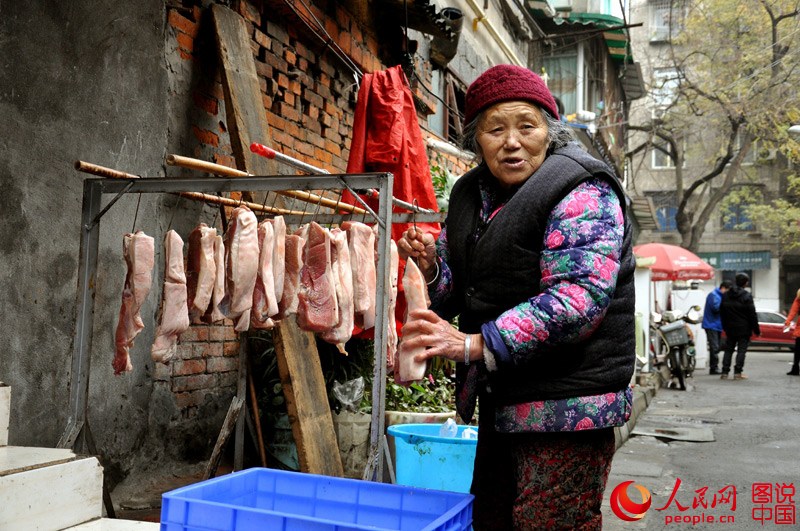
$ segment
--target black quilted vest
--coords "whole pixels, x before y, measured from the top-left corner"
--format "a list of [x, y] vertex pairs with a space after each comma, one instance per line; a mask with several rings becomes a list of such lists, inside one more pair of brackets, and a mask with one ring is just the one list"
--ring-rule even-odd
[[[459, 314], [459, 328], [466, 333], [478, 333], [482, 323], [495, 319], [503, 312], [540, 293], [540, 256], [548, 217], [558, 202], [583, 181], [595, 177], [606, 179], [618, 195], [624, 211], [626, 202], [621, 186], [608, 166], [572, 144], [556, 151], [546, 158], [540, 169], [522, 185], [476, 240], [481, 202], [478, 182], [482, 175], [488, 175], [488, 169], [482, 164], [461, 177], [453, 188], [446, 225], [450, 257], [448, 264], [453, 274], [454, 296], [444, 307], [434, 309], [447, 319]], [[621, 264], [613, 299], [601, 324], [587, 340], [545, 349], [512, 359], [512, 366], [502, 366], [489, 376], [490, 392], [499, 404], [511, 404], [536, 400], [565, 398], [619, 391], [628, 385], [633, 374], [635, 355], [634, 294], [634, 259], [632, 253], [630, 222], [626, 213]]]

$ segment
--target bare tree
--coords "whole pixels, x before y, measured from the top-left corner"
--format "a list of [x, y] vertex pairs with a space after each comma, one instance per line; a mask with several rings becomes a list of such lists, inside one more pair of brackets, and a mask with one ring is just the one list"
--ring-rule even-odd
[[709, 220], [736, 184], [748, 180], [741, 166], [756, 141], [760, 147], [774, 147], [788, 154], [796, 145], [785, 133], [800, 111], [797, 88], [800, 81], [800, 21], [799, 0], [695, 0], [671, 16], [672, 27], [683, 25], [670, 41], [666, 56], [676, 75], [670, 80], [671, 93], [662, 108], [659, 118], [628, 126], [632, 130], [644, 133], [626, 155], [630, 157], [655, 148], [670, 158], [674, 166], [674, 189], [677, 199], [676, 227], [681, 236], [681, 246], [696, 251]]

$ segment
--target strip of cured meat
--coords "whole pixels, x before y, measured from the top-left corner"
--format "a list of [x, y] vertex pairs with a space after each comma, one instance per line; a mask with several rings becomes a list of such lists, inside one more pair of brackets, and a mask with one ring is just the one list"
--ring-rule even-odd
[[152, 273], [154, 266], [154, 239], [140, 230], [135, 233], [125, 234], [123, 238], [123, 254], [127, 267], [127, 272], [124, 285], [118, 323], [115, 335], [115, 354], [112, 364], [115, 375], [132, 370], [132, 365], [129, 354], [130, 350], [133, 346], [135, 337], [145, 328], [140, 315], [140, 310], [151, 288], [152, 282]]
[[188, 240], [187, 262], [186, 273], [189, 314], [192, 323], [200, 323], [211, 301], [216, 277], [215, 244], [217, 233], [215, 228], [208, 227], [205, 223], [202, 223], [190, 233]]
[[184, 268], [183, 241], [173, 229], [165, 234], [165, 263], [164, 283], [160, 318], [151, 352], [152, 359], [158, 362], [167, 363], [173, 358], [177, 348], [177, 343], [180, 335], [189, 328], [190, 324], [188, 313], [186, 278]]
[[339, 317], [338, 323], [331, 329], [322, 333], [320, 337], [325, 341], [334, 344], [341, 353], [347, 355], [344, 344], [351, 338], [354, 324], [353, 288], [351, 263], [346, 231], [334, 228], [331, 232], [332, 244], [332, 267], [334, 275], [334, 281]]
[[214, 243], [215, 278], [211, 301], [203, 318], [203, 322], [209, 324], [223, 320], [225, 317], [220, 308], [221, 302], [225, 294], [225, 248], [223, 236], [216, 234]]
[[358, 222], [345, 222], [341, 226], [347, 231], [353, 279], [355, 323], [364, 330], [374, 327], [375, 319], [376, 275], [375, 233], [368, 225]]
[[298, 308], [299, 301], [300, 281], [300, 277], [303, 265], [303, 254], [305, 245], [305, 241], [302, 237], [295, 234], [285, 236], [285, 269], [283, 291], [279, 304], [279, 313], [277, 317], [280, 319], [296, 313]]
[[221, 309], [226, 316], [234, 321], [236, 331], [245, 331], [249, 329], [250, 317], [253, 301], [253, 291], [255, 287], [259, 262], [259, 249], [257, 229], [258, 223], [256, 216], [247, 206], [240, 206], [233, 210], [225, 239], [226, 259], [225, 282], [225, 295], [220, 305]]
[[389, 293], [388, 308], [387, 337], [387, 372], [394, 369], [397, 355], [398, 340], [397, 325], [395, 314], [398, 292], [399, 255], [397, 245], [394, 240], [390, 240], [390, 282], [391, 288]]
[[273, 262], [274, 234], [273, 224], [268, 221], [264, 221], [258, 225], [258, 239], [260, 250], [257, 278], [253, 294], [253, 305], [251, 313], [251, 327], [267, 329], [274, 327], [274, 322], [269, 318], [278, 314], [278, 305], [274, 285]]
[[274, 279], [274, 285], [278, 303], [282, 299], [285, 271], [285, 259], [286, 247], [285, 243], [287, 230], [284, 218], [281, 216], [277, 216], [269, 220], [273, 227], [274, 237], [274, 242], [272, 264]]
[[[415, 263], [409, 259], [406, 264], [402, 283], [407, 305], [406, 323], [409, 313], [415, 310], [424, 309], [428, 307], [427, 285], [423, 275]], [[405, 382], [420, 380], [425, 377], [426, 363], [414, 361], [414, 357], [424, 349], [410, 349], [406, 347], [406, 340], [416, 336], [405, 334], [399, 346], [396, 373], [400, 381]]]
[[331, 244], [330, 233], [325, 229], [315, 222], [311, 222], [308, 231], [308, 239], [305, 251], [303, 268], [301, 273], [299, 299], [297, 316], [298, 326], [304, 330], [316, 332], [324, 332], [335, 326], [339, 320], [334, 280], [331, 265]]

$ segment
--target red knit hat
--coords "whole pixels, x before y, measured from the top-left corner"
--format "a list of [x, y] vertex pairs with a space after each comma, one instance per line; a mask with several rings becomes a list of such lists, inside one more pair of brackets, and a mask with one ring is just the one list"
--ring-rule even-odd
[[490, 68], [478, 77], [468, 88], [465, 99], [465, 112], [464, 123], [468, 124], [476, 117], [479, 112], [492, 105], [499, 102], [514, 100], [528, 101], [538, 105], [551, 114], [555, 118], [559, 117], [558, 108], [554, 98], [542, 79], [536, 74], [527, 68], [506, 64], [501, 64]]

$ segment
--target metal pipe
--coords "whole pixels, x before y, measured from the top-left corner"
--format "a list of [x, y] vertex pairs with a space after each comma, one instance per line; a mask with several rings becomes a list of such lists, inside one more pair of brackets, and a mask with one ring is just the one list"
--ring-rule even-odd
[[473, 22], [474, 22], [473, 27], [475, 27], [475, 23], [482, 22], [487, 29], [494, 40], [500, 47], [512, 63], [518, 66], [526, 66], [517, 56], [515, 52], [508, 46], [488, 19], [484, 10], [473, 0], [467, 0], [468, 5], [471, 7], [476, 17]]
[[[250, 147], [251, 152], [263, 157], [275, 160], [300, 170], [313, 174], [330, 174], [327, 170], [322, 169], [281, 153], [265, 145], [253, 142]], [[420, 207], [393, 197], [392, 202], [395, 205], [414, 212], [427, 213], [433, 213], [433, 210]], [[365, 192], [368, 197], [377, 198], [379, 194], [375, 189], [370, 189]]]
[[[182, 156], [171, 154], [166, 157], [167, 164], [203, 171], [226, 177], [251, 177], [252, 174], [225, 166], [209, 162]], [[299, 190], [274, 190], [275, 193], [307, 202], [313, 204], [317, 204], [337, 210], [344, 210], [350, 212], [361, 214], [367, 214], [364, 209], [307, 192]]]

